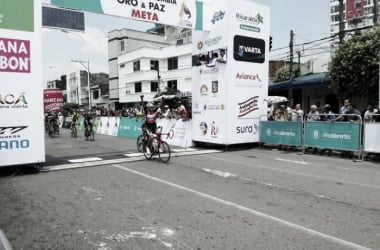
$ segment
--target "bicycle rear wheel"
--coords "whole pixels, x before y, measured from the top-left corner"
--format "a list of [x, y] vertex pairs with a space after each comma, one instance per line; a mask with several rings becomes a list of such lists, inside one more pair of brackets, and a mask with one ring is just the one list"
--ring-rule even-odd
[[93, 130], [91, 128], [90, 135], [90, 140], [93, 141], [95, 140], [95, 134]]
[[163, 162], [168, 162], [170, 159], [171, 155], [171, 151], [170, 147], [168, 143], [164, 141], [162, 141], [159, 145], [158, 153], [159, 157], [159, 159]]

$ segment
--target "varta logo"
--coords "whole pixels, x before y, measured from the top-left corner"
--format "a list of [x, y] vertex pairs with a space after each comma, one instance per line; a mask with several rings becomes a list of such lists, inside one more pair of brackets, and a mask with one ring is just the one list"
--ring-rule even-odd
[[262, 53], [260, 48], [250, 47], [244, 46], [240, 45], [242, 46], [239, 46], [239, 51], [246, 53], [251, 53], [260, 54]]

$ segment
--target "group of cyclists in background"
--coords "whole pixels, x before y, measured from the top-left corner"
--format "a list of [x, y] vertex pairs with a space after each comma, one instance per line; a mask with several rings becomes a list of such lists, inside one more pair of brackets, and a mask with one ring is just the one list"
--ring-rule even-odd
[[[78, 135], [79, 117], [83, 115], [84, 121], [83, 119], [84, 131], [84, 136], [85, 140], [94, 140], [94, 134], [95, 134], [93, 130], [94, 126], [94, 115], [90, 112], [85, 112], [79, 115], [78, 111], [74, 110], [71, 114], [70, 133], [71, 137], [76, 138]], [[50, 111], [45, 114], [45, 129], [50, 137], [53, 137], [59, 135], [59, 128], [62, 127], [63, 117], [61, 112], [54, 111]]]

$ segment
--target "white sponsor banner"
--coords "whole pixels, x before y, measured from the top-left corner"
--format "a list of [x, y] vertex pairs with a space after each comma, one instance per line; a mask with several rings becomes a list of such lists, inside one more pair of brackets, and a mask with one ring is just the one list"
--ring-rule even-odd
[[117, 136], [118, 131], [120, 124], [120, 118], [118, 117], [100, 117], [99, 123], [98, 124], [97, 133], [105, 135], [116, 136]]
[[119, 0], [115, 1], [105, 0], [101, 0], [101, 6], [104, 13], [109, 15], [122, 16], [127, 18], [158, 23], [161, 23], [190, 28], [196, 28], [194, 27], [196, 20], [196, 8], [194, 0], [168, 0], [162, 1], [140, 0]]
[[[5, 10], [0, 8], [0, 53], [0, 118], [0, 161], [0, 166], [21, 165], [37, 164], [45, 162], [45, 145], [43, 99], [42, 67], [41, 32], [42, 34], [41, 19], [41, 1], [25, 0], [22, 6], [16, 1], [7, 0], [4, 6]], [[19, 19], [16, 23], [13, 18], [19, 14]]]
[[364, 128], [364, 151], [367, 152], [380, 153], [380, 146], [378, 138], [380, 138], [380, 123], [365, 123]]
[[233, 34], [229, 41], [229, 55], [227, 80], [228, 82], [227, 92], [229, 93], [227, 111], [229, 119], [227, 133], [227, 141], [230, 143], [238, 143], [259, 142], [259, 137], [258, 129], [259, 123], [259, 116], [266, 115], [267, 109], [267, 103], [263, 100], [268, 94], [268, 78], [269, 56], [269, 36], [270, 38], [269, 25], [270, 19], [269, 8], [265, 6], [246, 1], [240, 1], [240, 3], [235, 5], [230, 4], [231, 14], [228, 24], [229, 33]]
[[169, 136], [163, 135], [162, 139], [168, 143], [170, 145], [178, 146], [183, 147], [188, 147], [192, 145], [191, 140], [190, 141], [188, 140], [189, 136], [191, 133], [191, 121], [183, 121], [180, 119], [157, 119], [157, 126], [161, 126], [162, 128], [162, 133], [169, 134]]
[[243, 0], [233, 1], [221, 0], [208, 3], [207, 8], [208, 14], [212, 18], [204, 26], [210, 25], [209, 32], [193, 31], [193, 82], [192, 107], [193, 113], [192, 140], [220, 144], [231, 144], [255, 142], [259, 141], [258, 127], [260, 115], [266, 115], [267, 105], [264, 99], [268, 94], [269, 40], [269, 22], [270, 16], [268, 7]]

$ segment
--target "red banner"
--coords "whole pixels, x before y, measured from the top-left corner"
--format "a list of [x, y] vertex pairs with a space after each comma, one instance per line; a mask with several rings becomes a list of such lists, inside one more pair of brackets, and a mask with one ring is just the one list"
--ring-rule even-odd
[[364, 13], [364, 5], [363, 0], [346, 0], [346, 21], [348, 21], [359, 18], [363, 17]]

